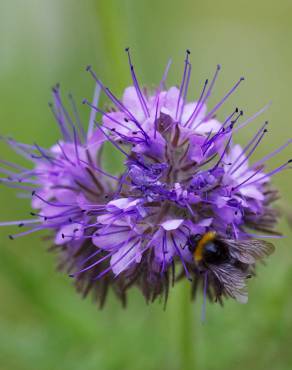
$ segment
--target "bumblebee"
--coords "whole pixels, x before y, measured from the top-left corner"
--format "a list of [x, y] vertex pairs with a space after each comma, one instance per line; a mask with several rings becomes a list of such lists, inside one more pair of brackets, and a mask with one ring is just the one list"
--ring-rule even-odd
[[189, 251], [192, 253], [196, 273], [196, 277], [194, 285], [196, 288], [198, 280], [201, 280], [203, 275], [208, 275], [208, 294], [210, 298], [214, 297], [222, 304], [222, 296], [232, 297], [242, 303], [247, 303], [247, 296], [246, 279], [250, 278], [254, 273], [254, 269], [256, 262], [271, 254], [274, 250], [274, 245], [268, 242], [256, 239], [239, 240], [227, 239], [222, 238], [215, 231], [209, 231], [204, 234], [193, 234], [189, 235], [187, 243]]

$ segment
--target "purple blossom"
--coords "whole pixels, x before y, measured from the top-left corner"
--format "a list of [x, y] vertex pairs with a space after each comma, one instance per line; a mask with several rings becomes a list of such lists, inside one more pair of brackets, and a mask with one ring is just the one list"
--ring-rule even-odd
[[[7, 140], [14, 150], [33, 162], [33, 170], [27, 170], [6, 161], [1, 162], [11, 169], [1, 169], [8, 177], [1, 180], [8, 185], [32, 192], [32, 208], [39, 210], [33, 213], [34, 219], [0, 224], [30, 227], [26, 232], [9, 236], [11, 239], [27, 233], [47, 229], [52, 231], [54, 248], [60, 253], [60, 266], [67, 269], [75, 280], [78, 289], [85, 295], [91, 290], [102, 306], [109, 285], [125, 304], [127, 290], [133, 285], [138, 286], [148, 302], [160, 296], [167, 299], [170, 284], [185, 276], [191, 281], [193, 295], [200, 284], [204, 286], [204, 295], [221, 302], [224, 296], [234, 298], [241, 302], [247, 302], [246, 279], [253, 275], [255, 263], [273, 252], [273, 245], [260, 239], [280, 236], [275, 229], [278, 214], [271, 204], [279, 197], [269, 182], [272, 176], [290, 167], [291, 160], [272, 170], [266, 170], [266, 165], [271, 157], [287, 147], [292, 140], [252, 165], [252, 156], [267, 133], [267, 122], [263, 123], [244, 148], [233, 143], [235, 134], [261, 114], [264, 109], [242, 122], [243, 112], [236, 107], [223, 121], [217, 118], [217, 111], [244, 79], [240, 79], [213, 108], [207, 110], [207, 103], [219, 74], [221, 66], [217, 66], [213, 79], [205, 82], [197, 100], [188, 102], [187, 97], [191, 74], [190, 54], [187, 50], [180, 87], [165, 88], [168, 66], [158, 87], [153, 92], [140, 87], [128, 48], [127, 50], [133, 86], [126, 88], [121, 101], [99, 80], [91, 67], [86, 68], [96, 81], [96, 92], [92, 103], [84, 101], [91, 109], [88, 133], [84, 132], [74, 105], [74, 118], [70, 116], [62, 102], [58, 88], [53, 89], [54, 103], [53, 111], [64, 138], [48, 150], [35, 145], [30, 146]], [[118, 178], [104, 171], [102, 164], [102, 149], [105, 142], [111, 143], [124, 156], [124, 170]], [[114, 107], [106, 112], [98, 107], [98, 91], [103, 91]], [[101, 123], [96, 120], [96, 113], [101, 114]], [[252, 234], [253, 229], [263, 234]]]

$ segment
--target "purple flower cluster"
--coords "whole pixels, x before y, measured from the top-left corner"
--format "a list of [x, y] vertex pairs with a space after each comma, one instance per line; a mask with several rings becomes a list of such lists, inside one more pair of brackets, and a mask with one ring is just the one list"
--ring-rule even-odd
[[[34, 163], [30, 170], [3, 160], [2, 172], [8, 176], [0, 180], [10, 186], [32, 193], [33, 219], [1, 223], [1, 225], [16, 225], [29, 229], [18, 234], [10, 235], [11, 239], [40, 230], [51, 230], [53, 235], [52, 248], [59, 252], [61, 269], [66, 269], [84, 295], [91, 291], [102, 306], [110, 286], [125, 304], [127, 289], [134, 285], [139, 287], [148, 302], [158, 297], [167, 298], [170, 285], [185, 276], [190, 280], [193, 294], [201, 284], [205, 295], [222, 302], [224, 296], [234, 298], [241, 302], [247, 302], [246, 279], [253, 275], [255, 264], [273, 251], [273, 245], [260, 239], [280, 236], [275, 230], [278, 214], [270, 204], [278, 198], [278, 192], [270, 186], [270, 179], [274, 174], [291, 167], [289, 161], [273, 170], [265, 171], [267, 160], [290, 145], [291, 141], [251, 165], [250, 159], [267, 133], [267, 122], [263, 123], [255, 134], [243, 148], [233, 143], [234, 135], [261, 114], [264, 109], [242, 122], [243, 112], [236, 108], [223, 120], [219, 121], [216, 112], [244, 79], [240, 79], [214, 107], [208, 111], [207, 104], [220, 70], [218, 65], [212, 81], [205, 81], [197, 101], [186, 102], [191, 73], [191, 65], [187, 51], [182, 79], [179, 87], [165, 87], [169, 64], [158, 87], [153, 92], [140, 88], [128, 48], [127, 51], [133, 85], [125, 89], [121, 101], [99, 80], [91, 67], [86, 68], [97, 83], [93, 101], [83, 100], [91, 108], [88, 132], [83, 129], [72, 96], [70, 100], [73, 116], [69, 114], [62, 102], [58, 86], [53, 89], [54, 104], [52, 109], [62, 134], [62, 140], [49, 149], [42, 148], [36, 144], [30, 146], [6, 139], [13, 149]], [[105, 143], [110, 143], [124, 157], [124, 172], [117, 177], [106, 172], [103, 167], [102, 152]], [[98, 107], [98, 98], [101, 91], [111, 100], [113, 108], [105, 111]], [[252, 230], [260, 231], [262, 235], [255, 235]]]

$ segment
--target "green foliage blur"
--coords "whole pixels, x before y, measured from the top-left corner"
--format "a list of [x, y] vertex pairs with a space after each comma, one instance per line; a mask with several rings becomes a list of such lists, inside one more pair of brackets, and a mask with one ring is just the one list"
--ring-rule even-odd
[[[168, 84], [179, 84], [182, 72], [185, 48], [192, 50], [193, 77], [189, 97], [196, 97], [205, 78], [211, 76], [218, 62], [223, 69], [210, 105], [215, 103], [240, 76], [245, 75], [246, 80], [221, 111], [221, 118], [235, 106], [240, 106], [248, 117], [272, 100], [270, 110], [238, 135], [238, 141], [244, 144], [263, 120], [270, 119], [270, 133], [253, 157], [258, 159], [291, 138], [292, 116], [291, 112], [292, 58], [292, 0], [216, 1], [177, 0], [0, 0], [0, 135], [9, 135], [20, 141], [49, 147], [58, 138], [58, 129], [46, 103], [50, 100], [50, 87], [60, 81], [63, 93], [72, 92], [78, 102], [92, 96], [94, 84], [84, 67], [91, 63], [100, 77], [119, 94], [131, 82], [124, 48], [130, 45], [140, 82], [151, 87], [159, 81], [169, 57], [174, 58]], [[276, 242], [277, 250], [265, 266], [259, 266], [257, 278], [249, 283], [250, 300], [246, 306], [229, 300], [222, 309], [217, 305], [207, 305], [207, 322], [200, 322], [201, 298], [191, 305], [185, 297], [188, 286], [182, 284], [172, 291], [166, 312], [157, 304], [146, 306], [138, 291], [131, 292], [126, 311], [110, 296], [105, 309], [100, 312], [89, 299], [83, 301], [74, 291], [70, 278], [55, 271], [55, 256], [46, 252], [48, 245], [39, 240], [40, 235], [30, 236], [10, 242], [6, 235], [14, 230], [0, 228], [0, 370], [7, 370], [139, 370], [238, 369], [287, 370], [292, 368], [292, 256], [291, 231], [285, 218], [279, 227], [288, 237]], [[20, 219], [27, 216], [30, 210], [28, 200], [16, 198], [16, 192], [0, 186], [0, 221]], [[281, 189], [282, 199], [278, 205], [288, 212], [292, 210], [292, 171], [286, 171], [274, 178], [274, 183]], [[291, 147], [269, 162], [270, 169], [291, 157]], [[18, 157], [0, 142], [0, 157], [15, 161]], [[85, 122], [89, 114], [88, 108], [80, 104], [81, 114]], [[107, 156], [108, 165], [114, 167], [114, 155]], [[183, 349], [191, 344], [193, 350], [190, 356]]]

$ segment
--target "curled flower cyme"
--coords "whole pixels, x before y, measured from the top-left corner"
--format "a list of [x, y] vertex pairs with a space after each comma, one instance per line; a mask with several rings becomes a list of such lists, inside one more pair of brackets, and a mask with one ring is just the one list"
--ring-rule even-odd
[[[183, 74], [179, 87], [165, 87], [170, 62], [157, 88], [151, 91], [140, 86], [128, 49], [126, 49], [133, 85], [125, 89], [122, 99], [118, 99], [101, 81], [90, 66], [86, 68], [95, 81], [96, 87], [93, 101], [83, 100], [90, 108], [89, 129], [85, 132], [79, 118], [74, 101], [70, 96], [72, 115], [66, 108], [61, 99], [59, 87], [53, 89], [54, 104], [52, 108], [63, 138], [48, 150], [36, 144], [26, 146], [11, 139], [5, 139], [13, 149], [33, 163], [33, 169], [27, 169], [2, 159], [1, 172], [6, 175], [1, 182], [32, 194], [33, 219], [10, 222], [1, 222], [2, 226], [16, 225], [27, 230], [10, 236], [10, 240], [39, 230], [49, 230], [52, 238], [52, 247], [59, 255], [59, 266], [70, 274], [80, 292], [86, 296], [90, 291], [102, 307], [109, 287], [113, 289], [124, 305], [128, 289], [133, 286], [138, 287], [149, 303], [158, 297], [167, 300], [170, 287], [185, 276], [189, 281], [193, 296], [201, 286], [205, 298], [222, 303], [224, 298], [231, 297], [242, 303], [248, 302], [246, 280], [254, 275], [256, 263], [273, 253], [274, 245], [266, 240], [281, 237], [275, 229], [279, 214], [272, 204], [278, 197], [278, 192], [271, 185], [272, 176], [291, 167], [291, 159], [275, 169], [266, 169], [269, 159], [291, 145], [291, 140], [258, 161], [253, 161], [253, 155], [267, 133], [267, 122], [263, 122], [244, 147], [234, 143], [235, 134], [257, 118], [265, 109], [244, 120], [242, 111], [236, 107], [224, 120], [217, 119], [217, 111], [245, 79], [240, 78], [215, 106], [207, 109], [207, 105], [220, 71], [218, 65], [211, 81], [206, 80], [196, 100], [189, 102], [187, 98], [191, 75], [190, 51], [186, 52]], [[108, 143], [123, 156], [124, 170], [118, 176], [108, 173], [103, 166], [103, 146]], [[98, 104], [100, 91], [111, 101], [111, 109], [104, 111]]]

